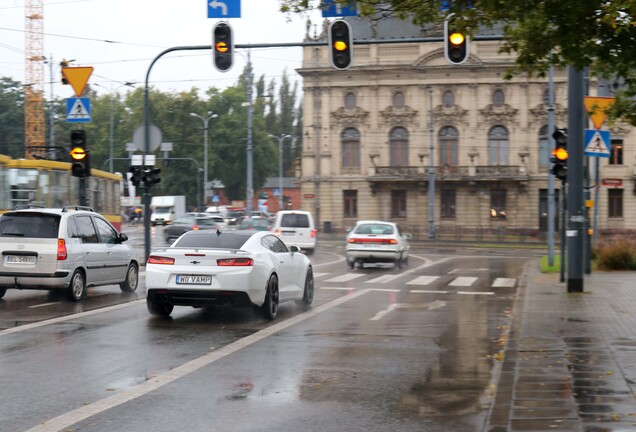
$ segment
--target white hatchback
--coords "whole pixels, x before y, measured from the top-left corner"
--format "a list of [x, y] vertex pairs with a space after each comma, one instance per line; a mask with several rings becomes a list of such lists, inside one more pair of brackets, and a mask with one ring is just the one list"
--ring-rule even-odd
[[358, 262], [361, 268], [364, 263], [375, 263], [386, 262], [395, 263], [395, 267], [404, 267], [408, 265], [408, 259], [410, 247], [406, 238], [401, 232], [397, 224], [390, 222], [369, 220], [357, 221], [355, 226], [348, 234], [346, 240], [346, 257], [348, 266], [353, 269]]
[[126, 234], [120, 233], [101, 215], [86, 207], [42, 208], [32, 206], [24, 209], [10, 211], [0, 215], [0, 250], [2, 254], [0, 264], [0, 298], [4, 296], [8, 288], [25, 289], [64, 290], [71, 300], [78, 301], [85, 295], [86, 287], [91, 286], [118, 284], [123, 292], [130, 293], [136, 290], [138, 283], [138, 272], [139, 266], [136, 251], [124, 243], [128, 238]]

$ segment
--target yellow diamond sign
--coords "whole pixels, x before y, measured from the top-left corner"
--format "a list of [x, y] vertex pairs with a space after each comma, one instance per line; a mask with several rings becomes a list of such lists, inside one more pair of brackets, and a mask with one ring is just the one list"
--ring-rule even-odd
[[63, 75], [72, 87], [77, 97], [81, 97], [89, 78], [93, 71], [94, 67], [62, 67], [62, 73]]
[[597, 130], [601, 128], [607, 117], [606, 111], [613, 105], [615, 99], [611, 97], [591, 97], [587, 96], [589, 97], [584, 97], [584, 104], [591, 120]]

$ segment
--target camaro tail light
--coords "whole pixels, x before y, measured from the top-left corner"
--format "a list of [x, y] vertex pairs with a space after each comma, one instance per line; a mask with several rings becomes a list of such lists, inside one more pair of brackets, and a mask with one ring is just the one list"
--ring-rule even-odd
[[199, 230], [199, 226], [198, 225], [194, 225], [192, 228], [192, 230]]
[[274, 235], [275, 235], [279, 236], [281, 232], [281, 230], [277, 228], [273, 230]]
[[57, 254], [57, 260], [66, 260], [67, 258], [67, 251], [64, 239], [58, 239]]
[[175, 259], [170, 257], [166, 257], [150, 255], [147, 262], [149, 264], [173, 265], [174, 265], [175, 261]]
[[220, 266], [253, 266], [255, 261], [251, 258], [227, 258], [225, 259], [217, 259], [217, 265]]
[[356, 244], [370, 243], [373, 244], [397, 244], [397, 240], [395, 239], [370, 238], [350, 238], [348, 241], [349, 243]]
[[317, 229], [312, 229], [314, 230], [311, 230], [310, 236], [311, 238], [315, 238], [316, 237]]

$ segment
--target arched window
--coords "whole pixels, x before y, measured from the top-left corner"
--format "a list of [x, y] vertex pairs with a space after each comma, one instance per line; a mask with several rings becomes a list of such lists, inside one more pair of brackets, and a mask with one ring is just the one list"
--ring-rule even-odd
[[454, 95], [451, 90], [448, 90], [444, 92], [443, 97], [443, 106], [446, 108], [450, 108], [455, 104], [455, 100]]
[[549, 145], [548, 128], [546, 124], [540, 129], [538, 138], [539, 142], [539, 163], [540, 167], [546, 167], [549, 162]]
[[446, 126], [440, 129], [438, 138], [439, 148], [440, 166], [449, 165], [458, 165], [458, 133], [457, 129], [451, 126]]
[[394, 93], [393, 98], [393, 106], [396, 108], [404, 108], [405, 104], [405, 99], [404, 94], [400, 91]]
[[488, 136], [488, 165], [508, 165], [509, 149], [509, 134], [507, 129], [502, 126], [495, 126], [490, 129]]
[[503, 91], [499, 89], [498, 89], [493, 92], [492, 101], [493, 105], [499, 107], [504, 105], [505, 103], [505, 96]]
[[408, 166], [408, 150], [409, 142], [408, 131], [402, 127], [394, 127], [390, 133], [390, 152], [391, 166]]
[[356, 95], [352, 92], [348, 92], [345, 96], [344, 101], [344, 105], [346, 109], [354, 109], [357, 105]]
[[360, 134], [358, 130], [354, 128], [346, 128], [342, 133], [341, 139], [342, 147], [342, 168], [360, 168]]

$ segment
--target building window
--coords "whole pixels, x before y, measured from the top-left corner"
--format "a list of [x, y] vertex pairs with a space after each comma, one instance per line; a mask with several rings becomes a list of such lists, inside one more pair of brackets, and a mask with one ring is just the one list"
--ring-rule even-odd
[[438, 140], [439, 145], [440, 166], [449, 165], [454, 166], [458, 164], [458, 133], [457, 129], [451, 126], [447, 126], [440, 129]]
[[343, 190], [343, 203], [344, 209], [343, 216], [347, 218], [357, 218], [358, 213], [357, 212], [357, 190]]
[[455, 101], [454, 94], [450, 91], [445, 91], [443, 95], [443, 106], [446, 108], [450, 108], [455, 105]]
[[509, 135], [507, 129], [502, 126], [496, 126], [491, 128], [488, 135], [488, 165], [508, 165], [509, 141]]
[[360, 164], [360, 134], [356, 128], [348, 128], [343, 131], [341, 139], [342, 139], [342, 168], [359, 168]]
[[344, 100], [344, 104], [346, 109], [353, 109], [357, 106], [356, 95], [352, 92], [348, 92], [345, 96]]
[[549, 162], [549, 142], [548, 131], [547, 126], [543, 126], [540, 130], [538, 140], [539, 138], [539, 167], [547, 167]]
[[492, 101], [493, 105], [499, 107], [503, 106], [505, 103], [505, 96], [503, 91], [499, 89], [498, 89], [493, 92]]
[[390, 152], [391, 166], [408, 166], [408, 148], [409, 144], [408, 139], [409, 139], [408, 132], [404, 127], [396, 127], [391, 130], [390, 135]]
[[393, 105], [394, 107], [399, 109], [404, 108], [405, 104], [405, 98], [403, 92], [399, 91], [393, 94]]
[[406, 190], [391, 190], [391, 218], [406, 218], [406, 208], [407, 204], [406, 199]]
[[608, 189], [608, 217], [613, 218], [618, 218], [623, 217], [623, 189]]
[[442, 189], [440, 193], [441, 199], [441, 218], [452, 219], [456, 218], [456, 191], [448, 189]]
[[506, 190], [502, 189], [492, 189], [491, 192], [491, 204], [490, 215], [492, 219], [506, 219], [507, 214], [506, 207]]
[[609, 163], [611, 165], [623, 165], [623, 139], [612, 139], [611, 142], [610, 154]]

